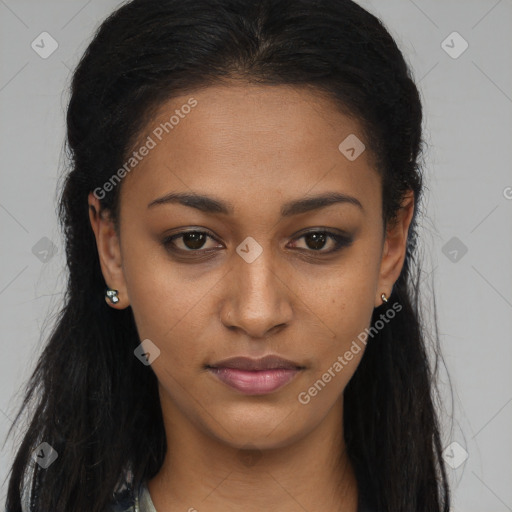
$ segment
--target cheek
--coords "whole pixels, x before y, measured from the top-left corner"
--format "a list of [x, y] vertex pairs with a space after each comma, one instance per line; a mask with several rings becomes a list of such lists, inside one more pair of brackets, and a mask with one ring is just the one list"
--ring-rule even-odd
[[315, 339], [315, 355], [317, 364], [313, 368], [313, 383], [320, 379], [319, 388], [324, 383], [329, 390], [318, 394], [324, 395], [319, 401], [331, 400], [343, 390], [357, 368], [366, 347], [366, 330], [370, 325], [374, 309], [375, 291], [378, 275], [378, 266], [374, 252], [367, 251], [365, 256], [361, 253], [347, 260], [345, 264], [332, 274], [328, 284], [326, 284], [308, 299], [312, 305], [311, 310], [318, 311], [324, 336], [318, 336], [318, 329]]
[[201, 317], [205, 315], [204, 308], [208, 294], [215, 282], [212, 276], [204, 275], [201, 279], [189, 280], [180, 272], [179, 267], [161, 256], [147, 257], [144, 252], [127, 244], [123, 264], [127, 289], [139, 336], [141, 340], [148, 338], [160, 348], [161, 354], [174, 365], [189, 364], [202, 353], [197, 346], [204, 333], [201, 328]]
[[[371, 286], [366, 287], [361, 286], [351, 289], [350, 296], [343, 292], [339, 293], [335, 290], [329, 294], [329, 307], [324, 309], [325, 324], [329, 326], [326, 336], [319, 336], [317, 328], [315, 339], [315, 348], [312, 354], [314, 358], [313, 363], [296, 397], [300, 410], [313, 422], [333, 406], [336, 401], [340, 400], [343, 392], [359, 365], [366, 349], [365, 339], [361, 335], [370, 324], [373, 310], [373, 295]], [[340, 280], [340, 286], [347, 286], [347, 280]]]
[[358, 257], [354, 253], [354, 257], [346, 261], [344, 265], [330, 274], [328, 281], [323, 282], [323, 286], [319, 287], [315, 293], [310, 295], [309, 299], [314, 305], [315, 310], [319, 312], [323, 322], [328, 328], [328, 334], [338, 348], [342, 348], [348, 340], [356, 336], [369, 325], [374, 308], [375, 292], [378, 276], [378, 266], [374, 259]]

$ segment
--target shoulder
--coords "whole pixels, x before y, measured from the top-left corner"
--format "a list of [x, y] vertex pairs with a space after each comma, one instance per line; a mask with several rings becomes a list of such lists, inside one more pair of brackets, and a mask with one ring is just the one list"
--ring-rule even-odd
[[132, 501], [131, 503], [127, 504], [112, 503], [103, 511], [105, 512], [136, 512], [135, 505]]
[[111, 502], [104, 512], [139, 512], [139, 508], [137, 505], [136, 495], [134, 489], [133, 475], [130, 469], [128, 469], [123, 472], [113, 493]]
[[122, 492], [115, 494], [113, 499], [109, 505], [104, 512], [138, 512], [134, 496], [131, 487]]

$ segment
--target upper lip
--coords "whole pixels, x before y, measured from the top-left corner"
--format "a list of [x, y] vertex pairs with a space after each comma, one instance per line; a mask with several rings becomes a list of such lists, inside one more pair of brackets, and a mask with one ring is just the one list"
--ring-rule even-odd
[[207, 366], [210, 368], [228, 368], [253, 371], [257, 370], [278, 369], [302, 369], [303, 367], [297, 363], [274, 355], [268, 355], [258, 359], [242, 356], [229, 358]]

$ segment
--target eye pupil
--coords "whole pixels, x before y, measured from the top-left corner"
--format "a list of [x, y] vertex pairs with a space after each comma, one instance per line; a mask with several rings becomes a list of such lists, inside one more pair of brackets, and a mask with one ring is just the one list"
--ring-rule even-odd
[[204, 245], [206, 237], [204, 233], [196, 232], [191, 232], [183, 234], [183, 243], [190, 249], [200, 249]]
[[[327, 237], [325, 233], [310, 233], [305, 236], [306, 243], [310, 249], [314, 249], [316, 250], [321, 249], [324, 247], [326, 240]], [[312, 244], [311, 244], [307, 242], [312, 241]]]

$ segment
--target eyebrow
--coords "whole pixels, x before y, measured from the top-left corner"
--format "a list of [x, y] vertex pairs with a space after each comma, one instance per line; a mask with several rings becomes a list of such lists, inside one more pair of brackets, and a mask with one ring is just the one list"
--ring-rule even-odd
[[[164, 196], [154, 200], [148, 204], [148, 208], [152, 208], [158, 205], [169, 204], [179, 204], [199, 210], [206, 213], [230, 215], [234, 213], [234, 208], [233, 204], [219, 199], [194, 193], [169, 193]], [[350, 204], [354, 205], [364, 212], [364, 209], [360, 201], [355, 197], [340, 193], [332, 192], [304, 198], [288, 202], [283, 205], [281, 209], [281, 217], [288, 217], [327, 207], [334, 204]]]

